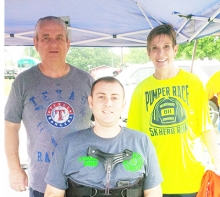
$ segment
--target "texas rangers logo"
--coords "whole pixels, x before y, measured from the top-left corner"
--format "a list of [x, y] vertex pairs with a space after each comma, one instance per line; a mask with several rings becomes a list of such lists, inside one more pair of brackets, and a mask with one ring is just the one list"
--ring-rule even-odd
[[62, 102], [56, 101], [57, 102], [53, 102], [50, 106], [49, 105], [46, 111], [46, 118], [47, 120], [52, 126], [60, 128], [62, 127], [66, 127], [71, 124], [73, 120], [75, 115], [74, 112], [73, 108], [67, 103], [66, 102]]

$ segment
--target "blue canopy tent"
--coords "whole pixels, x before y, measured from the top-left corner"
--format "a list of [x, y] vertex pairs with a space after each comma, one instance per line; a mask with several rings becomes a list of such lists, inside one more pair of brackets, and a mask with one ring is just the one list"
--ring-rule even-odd
[[188, 42], [220, 31], [220, 0], [129, 0], [36, 0], [5, 0], [5, 46], [33, 45], [32, 39], [34, 34], [34, 28], [38, 19], [45, 16], [52, 15], [60, 17], [66, 21], [70, 34], [72, 46], [96, 46], [100, 47], [105, 46], [137, 46], [139, 47], [146, 46], [146, 38], [151, 29], [160, 24], [165, 23], [171, 23], [174, 27], [178, 34], [177, 39], [178, 43]]

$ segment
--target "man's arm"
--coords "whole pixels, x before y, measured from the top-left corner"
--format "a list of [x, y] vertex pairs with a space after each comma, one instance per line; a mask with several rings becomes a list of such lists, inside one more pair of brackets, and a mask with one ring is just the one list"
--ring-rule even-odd
[[144, 197], [162, 197], [162, 192], [161, 185], [159, 185], [157, 186], [147, 190], [144, 190]]
[[48, 184], [47, 184], [45, 192], [44, 197], [64, 197], [65, 191], [66, 190], [61, 190]]
[[19, 150], [19, 135], [20, 123], [14, 123], [7, 121], [5, 121], [5, 152], [7, 160], [9, 171], [9, 179], [10, 187], [15, 190], [18, 191], [25, 191], [27, 186], [28, 186], [28, 180], [27, 175], [20, 165]]

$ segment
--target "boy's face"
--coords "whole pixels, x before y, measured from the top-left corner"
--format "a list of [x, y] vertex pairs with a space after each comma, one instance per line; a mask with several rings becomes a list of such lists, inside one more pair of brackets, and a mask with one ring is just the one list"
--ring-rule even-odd
[[88, 101], [89, 101], [90, 108], [92, 109], [95, 119], [95, 124], [100, 124], [104, 126], [112, 126], [116, 124], [118, 124], [120, 117], [125, 105], [125, 103], [122, 86], [116, 82], [111, 83], [109, 82], [99, 81], [94, 87], [93, 91], [93, 95], [89, 97]]

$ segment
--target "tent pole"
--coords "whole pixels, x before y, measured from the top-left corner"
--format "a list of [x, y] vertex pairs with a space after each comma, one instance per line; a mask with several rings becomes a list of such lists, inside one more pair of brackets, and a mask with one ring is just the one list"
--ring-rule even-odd
[[199, 40], [195, 40], [194, 45], [192, 57], [191, 70], [190, 69], [191, 74], [193, 70], [194, 58], [195, 60], [196, 49], [198, 41]]
[[121, 65], [123, 65], [123, 47], [121, 47]]

